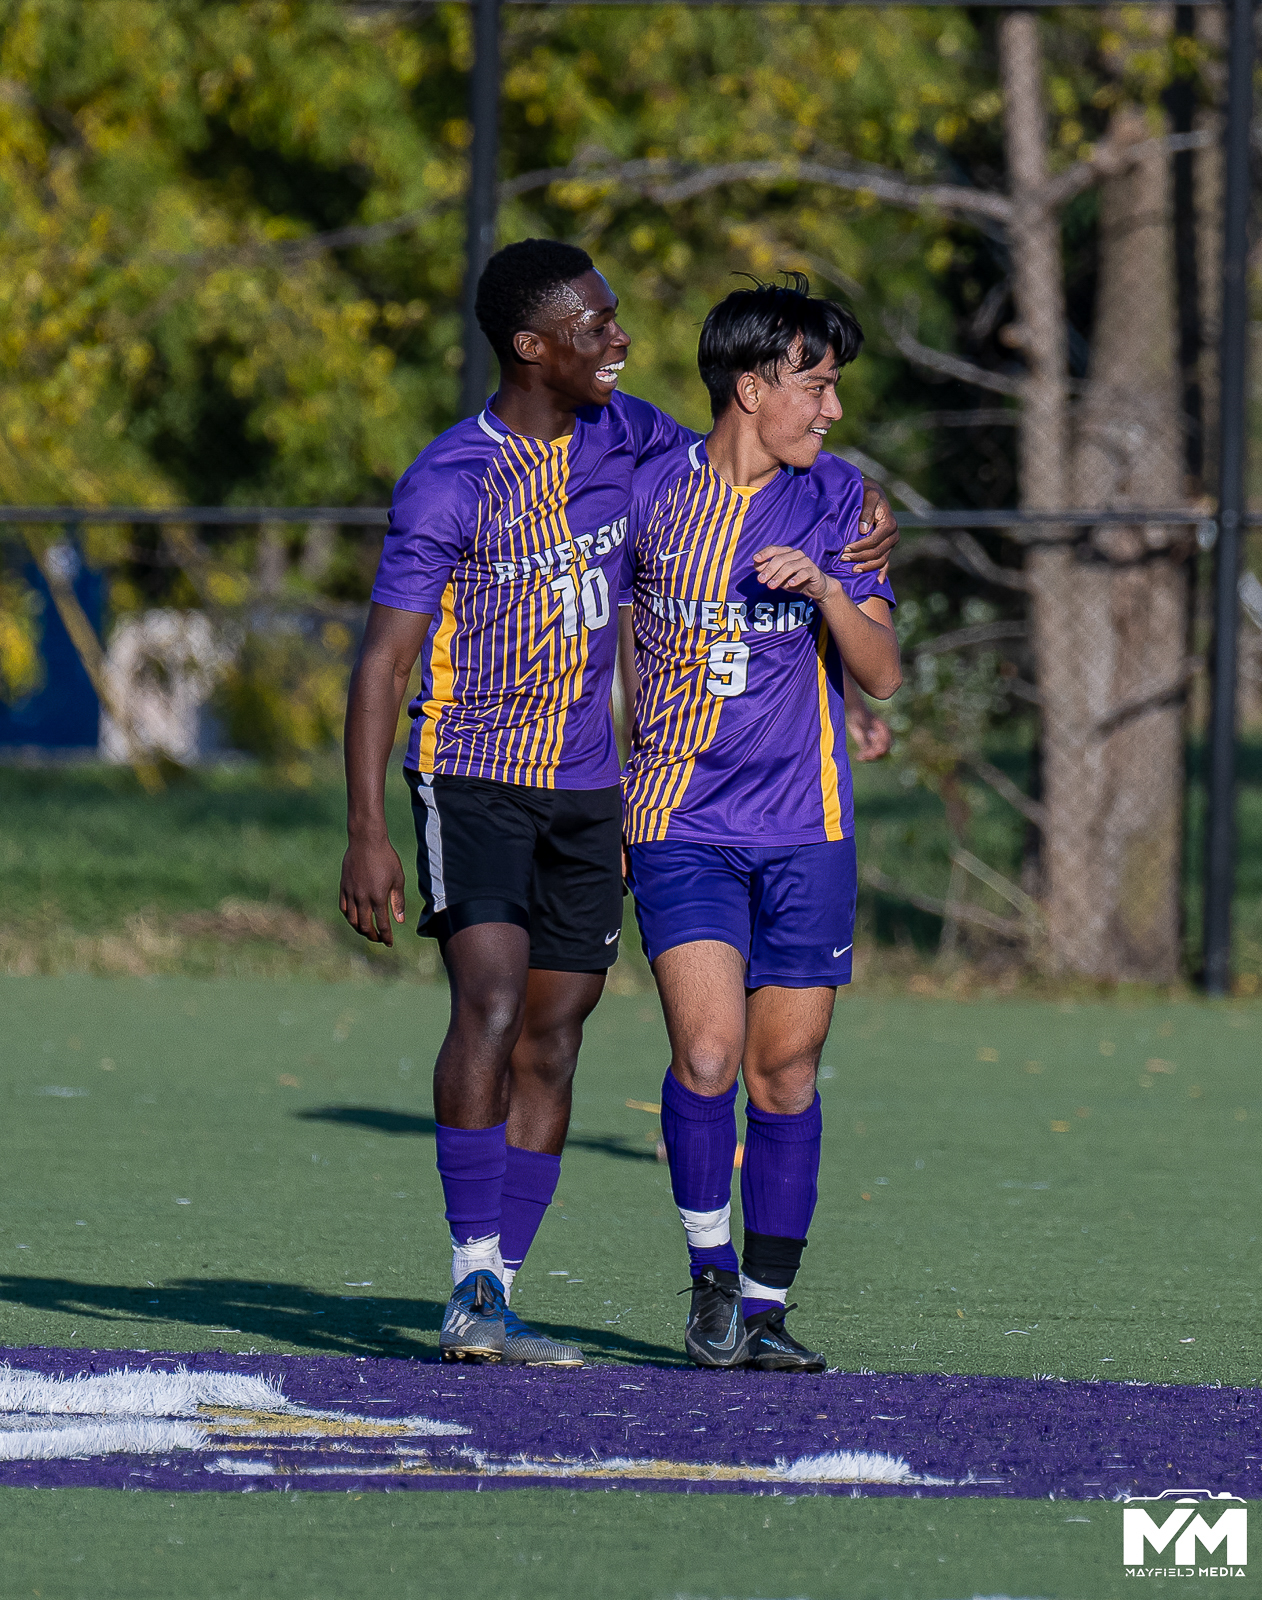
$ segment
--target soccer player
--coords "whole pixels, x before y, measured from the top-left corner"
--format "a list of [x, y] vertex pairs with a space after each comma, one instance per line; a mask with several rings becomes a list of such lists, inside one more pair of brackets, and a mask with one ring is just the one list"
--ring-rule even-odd
[[[696, 437], [655, 407], [618, 391], [630, 340], [617, 322], [617, 299], [584, 251], [551, 241], [525, 240], [492, 256], [478, 287], [477, 317], [500, 361], [501, 383], [484, 410], [433, 440], [398, 482], [365, 634], [350, 685], [345, 738], [349, 842], [342, 868], [341, 909], [362, 936], [389, 945], [404, 914], [404, 874], [387, 832], [382, 793], [401, 703], [419, 653], [422, 673], [404, 769], [413, 797], [422, 906], [419, 931], [438, 940], [451, 989], [451, 1020], [433, 1071], [437, 1156], [453, 1250], [453, 1288], [439, 1338], [443, 1358], [580, 1366], [580, 1350], [532, 1332], [508, 1306], [510, 1290], [556, 1188], [582, 1029], [616, 957], [622, 921], [619, 771], [610, 707], [631, 473], [637, 464]], [[897, 536], [887, 505], [873, 500], [874, 532], [861, 556], [881, 563]]]
[[[699, 364], [716, 420], [705, 440], [681, 444], [636, 471], [630, 524], [631, 610], [639, 683], [630, 756], [624, 776], [624, 829], [641, 933], [661, 997], [672, 1053], [662, 1092], [662, 1127], [675, 1199], [686, 1231], [693, 1283], [684, 1347], [698, 1366], [820, 1372], [826, 1364], [785, 1330], [786, 1295], [799, 1267], [817, 1197], [822, 1123], [815, 1075], [839, 985], [849, 982], [856, 895], [851, 783], [846, 753], [842, 665], [865, 692], [884, 700], [901, 682], [889, 587], [876, 573], [858, 574], [845, 556], [864, 498], [859, 472], [820, 446], [842, 410], [835, 391], [840, 370], [858, 354], [863, 334], [849, 310], [808, 294], [805, 279], [793, 274], [792, 286], [737, 290], [709, 313], [700, 335]], [[749, 1098], [741, 1187], [744, 1233], [740, 1269], [729, 1231], [738, 1071]]]

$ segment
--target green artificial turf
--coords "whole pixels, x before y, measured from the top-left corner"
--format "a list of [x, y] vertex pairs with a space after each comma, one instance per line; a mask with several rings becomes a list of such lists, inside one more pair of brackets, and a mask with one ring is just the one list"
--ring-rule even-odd
[[[1253, 1003], [1122, 1006], [864, 999], [843, 997], [822, 1067], [825, 1140], [820, 1204], [796, 1293], [800, 1336], [845, 1367], [1253, 1384], [1262, 1368], [1258, 1313], [1262, 1008]], [[431, 1355], [446, 1284], [447, 1248], [434, 1163], [428, 1075], [445, 1024], [446, 996], [436, 987], [171, 980], [0, 979], [0, 1099], [5, 1121], [5, 1204], [0, 1216], [0, 1342]], [[654, 1159], [657, 1119], [624, 1103], [657, 1101], [667, 1050], [655, 1000], [607, 996], [588, 1025], [562, 1182], [514, 1300], [528, 1317], [577, 1336], [589, 1352], [618, 1360], [677, 1361], [685, 1259], [665, 1168]]]
[[[1256, 1384], [1261, 1008], [1254, 1004], [1092, 1005], [886, 1000], [850, 995], [841, 1002], [821, 1081], [826, 1129], [821, 1201], [799, 1285], [796, 1330], [838, 1366]], [[0, 978], [0, 1097], [6, 1137], [0, 1235], [0, 1344], [433, 1356], [449, 1257], [433, 1160], [427, 1073], [445, 1022], [445, 995], [434, 986], [279, 982]], [[1104, 1504], [503, 1491], [498, 1493], [151, 1495], [96, 1490], [0, 1491], [0, 1597], [300, 1600], [369, 1596], [787, 1600], [964, 1600], [977, 1594], [1101, 1600], [1124, 1591], [1117, 1507]], [[608, 996], [589, 1024], [561, 1188], [514, 1298], [528, 1317], [609, 1361], [678, 1362], [685, 1260], [664, 1168], [655, 1161], [656, 1119], [625, 1101], [656, 1101], [667, 1048], [652, 998]]]
[[[126, 1494], [98, 1490], [0, 1491], [0, 1579], [5, 1600], [32, 1595], [51, 1600], [439, 1600], [786, 1600], [963, 1600], [978, 1596], [1044, 1597], [1048, 1600], [1111, 1600], [1135, 1590], [1121, 1563], [1120, 1507], [1109, 1503], [754, 1497], [521, 1490], [481, 1494]], [[1214, 1587], [1214, 1580], [1143, 1580], [1143, 1592], [1197, 1596]], [[1258, 1592], [1235, 1581], [1228, 1591], [1243, 1597]]]

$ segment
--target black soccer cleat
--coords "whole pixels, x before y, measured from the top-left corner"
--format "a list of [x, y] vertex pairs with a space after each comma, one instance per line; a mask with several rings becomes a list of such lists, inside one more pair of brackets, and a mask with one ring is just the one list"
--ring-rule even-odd
[[821, 1373], [827, 1368], [823, 1355], [809, 1351], [786, 1332], [784, 1321], [787, 1311], [796, 1308], [792, 1305], [757, 1313], [746, 1320], [744, 1327], [744, 1366], [763, 1371]]
[[690, 1360], [700, 1368], [735, 1368], [746, 1364], [746, 1339], [741, 1313], [740, 1276], [731, 1270], [708, 1267], [691, 1285], [691, 1301], [685, 1332], [685, 1350]]

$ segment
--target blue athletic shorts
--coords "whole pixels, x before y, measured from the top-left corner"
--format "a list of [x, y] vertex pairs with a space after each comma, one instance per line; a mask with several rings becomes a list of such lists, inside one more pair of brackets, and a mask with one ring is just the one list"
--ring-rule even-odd
[[856, 852], [853, 838], [796, 846], [732, 847], [706, 843], [659, 841], [630, 845], [628, 875], [645, 952], [650, 962], [668, 950], [693, 941], [717, 940], [735, 947], [747, 963], [746, 987], [779, 986], [795, 988], [844, 985], [850, 981], [857, 888]]

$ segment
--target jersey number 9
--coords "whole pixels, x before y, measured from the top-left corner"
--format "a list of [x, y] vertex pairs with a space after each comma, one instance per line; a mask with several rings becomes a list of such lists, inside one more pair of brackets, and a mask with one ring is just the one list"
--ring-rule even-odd
[[743, 694], [747, 686], [748, 661], [750, 653], [749, 647], [741, 641], [717, 641], [709, 647], [707, 659], [708, 675], [706, 681], [706, 689], [710, 694], [720, 698], [734, 697]]
[[579, 610], [581, 606], [583, 624], [590, 630], [602, 628], [608, 623], [611, 614], [608, 585], [604, 572], [600, 567], [590, 567], [582, 570], [578, 583], [572, 573], [566, 573], [550, 582], [548, 588], [562, 599], [562, 634], [567, 638], [577, 637], [579, 630]]

